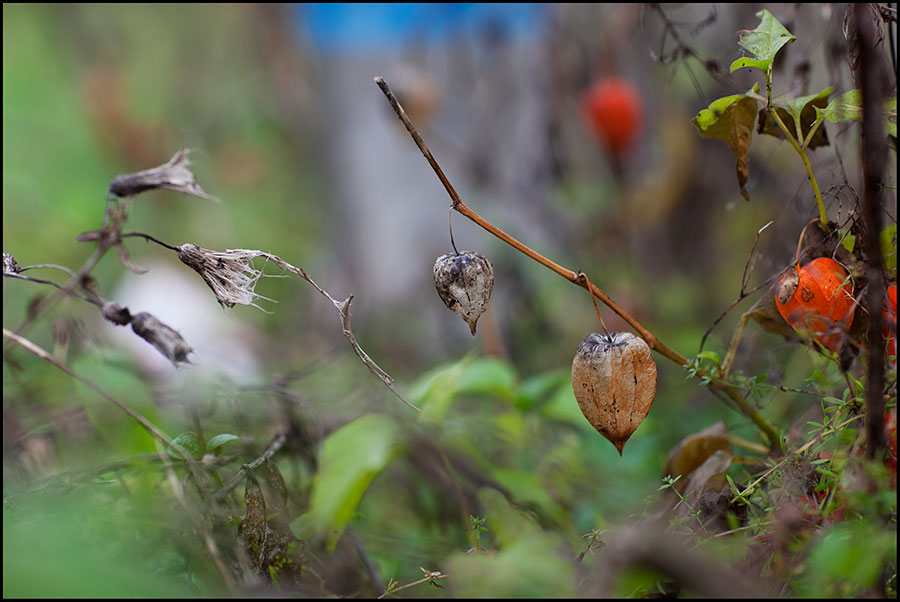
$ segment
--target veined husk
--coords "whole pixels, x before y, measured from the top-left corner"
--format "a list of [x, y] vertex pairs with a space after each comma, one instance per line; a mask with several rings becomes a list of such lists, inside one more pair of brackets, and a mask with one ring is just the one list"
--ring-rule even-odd
[[455, 312], [467, 322], [473, 335], [475, 334], [477, 320], [485, 310], [491, 294], [494, 279], [492, 263], [480, 253], [470, 251], [457, 254], [445, 254], [437, 258], [433, 268], [434, 280], [437, 291], [446, 306]]
[[592, 333], [583, 340], [579, 347], [572, 364], [572, 380], [575, 397], [583, 414], [597, 431], [615, 445], [621, 455], [626, 442], [643, 420], [649, 411], [657, 390], [657, 369], [649, 347], [642, 339], [630, 333], [611, 333], [608, 338], [606, 334]]

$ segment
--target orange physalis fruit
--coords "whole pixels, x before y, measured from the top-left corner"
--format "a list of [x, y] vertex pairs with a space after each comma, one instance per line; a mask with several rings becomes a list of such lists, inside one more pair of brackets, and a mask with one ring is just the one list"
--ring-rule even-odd
[[837, 352], [841, 347], [847, 330], [852, 322], [856, 305], [852, 295], [852, 285], [844, 268], [830, 257], [819, 257], [799, 268], [792, 268], [782, 279], [776, 289], [775, 302], [780, 314], [795, 330], [807, 333], [831, 351]]
[[892, 366], [896, 364], [897, 347], [896, 342], [897, 314], [897, 291], [896, 284], [890, 284], [887, 288], [887, 299], [882, 304], [883, 333], [887, 346], [887, 354], [889, 358], [894, 358], [890, 361]]
[[617, 155], [629, 150], [637, 138], [643, 124], [644, 114], [642, 97], [638, 90], [629, 82], [615, 77], [610, 77], [597, 82], [583, 94], [581, 100], [582, 110], [595, 135], [612, 153]]

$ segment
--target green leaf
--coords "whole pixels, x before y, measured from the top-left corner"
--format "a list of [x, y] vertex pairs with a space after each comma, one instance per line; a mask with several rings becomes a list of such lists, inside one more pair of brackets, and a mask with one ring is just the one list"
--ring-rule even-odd
[[[204, 453], [204, 449], [198, 436], [191, 431], [187, 431], [178, 435], [173, 439], [173, 443], [179, 446], [190, 455], [193, 459], [200, 459]], [[182, 459], [182, 455], [171, 446], [167, 448], [167, 452], [175, 458]]]
[[701, 136], [721, 140], [727, 143], [736, 161], [736, 174], [742, 196], [749, 201], [749, 196], [744, 187], [749, 177], [749, 167], [748, 160], [753, 128], [756, 119], [758, 103], [754, 97], [746, 94], [739, 94], [726, 97], [713, 101], [707, 109], [703, 109], [691, 122], [697, 127]]
[[[562, 509], [552, 497], [537, 475], [526, 472], [498, 467], [491, 472], [492, 477], [506, 489], [517, 503], [526, 503], [533, 504], [537, 507], [546, 515], [561, 523], [565, 520], [565, 514]], [[511, 529], [506, 531], [496, 525], [492, 525], [498, 537], [498, 543], [508, 539], [513, 539], [522, 533], [522, 529]]]
[[454, 598], [505, 598], [510, 599], [533, 598], [575, 598], [575, 565], [558, 550], [568, 548], [568, 543], [554, 534], [546, 531], [530, 531], [527, 535], [498, 551], [468, 554], [461, 551], [450, 555], [444, 562], [448, 574], [452, 575], [454, 586]]
[[231, 441], [239, 440], [239, 437], [235, 435], [227, 433], [222, 433], [211, 438], [207, 444], [207, 451], [213, 451], [217, 448]]
[[504, 398], [511, 399], [518, 380], [518, 376], [515, 370], [508, 362], [492, 357], [479, 357], [472, 360], [461, 375], [457, 384], [457, 394], [468, 393], [482, 393], [493, 394]]
[[885, 133], [896, 138], [897, 136], [897, 97], [895, 96], [885, 100], [884, 111], [884, 125]]
[[[821, 113], [825, 119], [832, 123], [841, 123], [851, 120], [862, 122], [863, 115], [861, 90], [853, 89], [833, 99]], [[897, 100], [895, 96], [885, 100], [883, 112], [883, 125], [886, 135], [897, 137], [896, 119], [897, 115]]]
[[897, 266], [897, 224], [892, 224], [883, 229], [879, 237], [885, 271], [889, 273], [896, 278]]
[[755, 30], [741, 32], [739, 45], [756, 57], [757, 61], [747, 61], [746, 57], [733, 62], [731, 66], [731, 73], [739, 68], [747, 66], [757, 68], [768, 74], [775, 56], [784, 45], [797, 39], [766, 9], [755, 14], [762, 20]]
[[822, 112], [824, 118], [830, 122], [835, 124], [845, 122], [851, 119], [862, 122], [862, 100], [860, 90], [855, 89], [844, 93], [834, 98], [825, 108]]
[[328, 436], [322, 446], [319, 471], [313, 479], [309, 510], [301, 517], [298, 536], [302, 538], [314, 537], [323, 539], [329, 549], [334, 549], [373, 478], [383, 470], [400, 449], [396, 426], [393, 420], [384, 415], [368, 414], [352, 420]]
[[539, 374], [531, 377], [522, 382], [518, 389], [515, 399], [516, 406], [521, 410], [528, 410], [544, 400], [554, 391], [562, 386], [571, 386], [570, 381], [570, 370], [555, 370]]
[[[833, 88], [829, 87], [816, 94], [809, 95], [786, 101], [773, 107], [792, 136], [798, 140], [796, 123], [799, 119], [802, 138], [797, 141], [803, 142], [819, 118], [820, 110], [825, 108], [828, 96], [833, 92]], [[766, 109], [762, 108], [759, 113], [759, 120], [758, 133], [784, 139], [784, 133]], [[807, 146], [811, 149], [829, 145], [825, 129], [820, 124]]]
[[731, 64], [730, 69], [732, 73], [738, 69], [745, 67], [757, 68], [765, 73], [771, 61], [754, 59], [749, 57], [743, 57], [738, 59], [737, 59]]
[[417, 414], [419, 420], [440, 424], [444, 419], [450, 404], [458, 392], [460, 379], [468, 366], [474, 359], [474, 355], [469, 353], [459, 361], [437, 367], [420, 376], [410, 387], [409, 400], [423, 410]]
[[714, 351], [703, 351], [698, 354], [698, 358], [708, 360], [717, 366], [720, 364], [720, 357], [718, 353]]
[[856, 240], [856, 236], [852, 234], [847, 234], [842, 231], [840, 232], [842, 236], [841, 242], [843, 247], [848, 251], [852, 253], [854, 249]]
[[814, 543], [808, 559], [809, 567], [804, 579], [807, 589], [805, 596], [827, 596], [829, 592], [819, 589], [832, 580], [845, 581], [855, 589], [864, 591], [875, 586], [886, 560], [896, 557], [896, 532], [875, 527], [869, 523], [860, 521], [837, 524]]

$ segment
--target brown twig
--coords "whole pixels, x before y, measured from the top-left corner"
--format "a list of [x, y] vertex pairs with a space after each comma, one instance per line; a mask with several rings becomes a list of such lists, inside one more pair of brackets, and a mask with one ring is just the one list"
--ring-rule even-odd
[[395, 379], [374, 362], [360, 346], [352, 330], [350, 320], [350, 305], [353, 295], [344, 300], [339, 302], [312, 280], [303, 269], [291, 265], [275, 255], [265, 254], [265, 256], [284, 269], [300, 276], [317, 290], [321, 294], [331, 301], [341, 316], [342, 331], [356, 354], [366, 367], [374, 374], [379, 377], [392, 393], [409, 406], [419, 412], [419, 408], [404, 398], [394, 386]]
[[704, 333], [699, 346], [699, 350], [702, 351], [706, 340], [712, 331], [725, 316], [738, 304], [744, 299], [769, 284], [778, 274], [771, 276], [763, 282], [749, 291], [746, 291], [748, 280], [753, 270], [752, 262], [754, 253], [759, 241], [760, 234], [774, 222], [770, 221], [758, 230], [756, 236], [755, 240], [749, 252], [744, 268], [739, 296], [718, 316]]
[[283, 446], [287, 439], [287, 433], [282, 432], [275, 437], [272, 442], [261, 455], [249, 463], [243, 465], [238, 472], [234, 475], [218, 490], [209, 497], [208, 502], [214, 503], [228, 495], [245, 477], [250, 475], [255, 470], [264, 463], [272, 458], [277, 451]]
[[[664, 344], [651, 332], [592, 283], [579, 277], [579, 273], [564, 267], [545, 257], [483, 218], [464, 203], [440, 167], [383, 77], [377, 76], [373, 79], [382, 91], [403, 124], [447, 191], [452, 201], [452, 208], [472, 221], [482, 228], [523, 254], [571, 282], [587, 290], [611, 309], [630, 325], [645, 341], [649, 347], [680, 366], [685, 367], [690, 363], [687, 358]], [[723, 394], [729, 399], [764, 432], [773, 450], [780, 449], [781, 438], [778, 433], [734, 387], [710, 381], [709, 386], [713, 392]], [[696, 374], [700, 377], [712, 378], [710, 374], [703, 370], [697, 370]]]

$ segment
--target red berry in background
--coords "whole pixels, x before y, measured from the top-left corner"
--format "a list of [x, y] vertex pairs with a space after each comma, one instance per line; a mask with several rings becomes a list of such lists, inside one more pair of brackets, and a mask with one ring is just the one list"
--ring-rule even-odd
[[887, 450], [886, 451], [885, 463], [892, 471], [896, 472], [897, 466], [897, 411], [895, 407], [885, 412], [883, 421], [884, 437]]
[[890, 284], [887, 288], [887, 300], [883, 302], [882, 307], [883, 325], [883, 333], [884, 337], [887, 342], [887, 355], [894, 358], [891, 362], [892, 367], [896, 365], [896, 359], [897, 349], [895, 336], [897, 324], [897, 291], [896, 284]]
[[616, 77], [611, 77], [597, 81], [584, 93], [581, 99], [582, 110], [594, 134], [607, 148], [611, 153], [618, 155], [628, 150], [635, 142], [643, 124], [644, 113], [642, 97], [637, 89], [629, 82]]
[[795, 330], [807, 332], [827, 348], [836, 352], [840, 349], [846, 331], [852, 323], [855, 309], [855, 304], [852, 294], [852, 286], [847, 276], [847, 272], [833, 259], [826, 257], [818, 257], [797, 270], [791, 269], [779, 283], [775, 297], [776, 305], [780, 314]]

